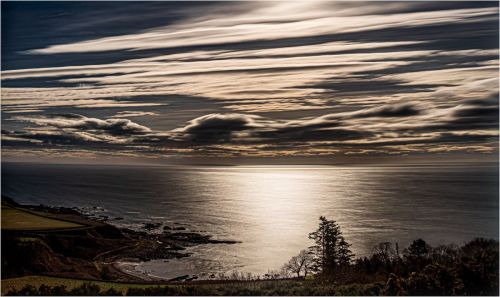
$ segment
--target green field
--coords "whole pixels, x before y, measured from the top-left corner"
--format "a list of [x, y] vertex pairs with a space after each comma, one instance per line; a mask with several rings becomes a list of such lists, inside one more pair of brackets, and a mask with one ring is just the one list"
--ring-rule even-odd
[[84, 225], [66, 221], [64, 221], [46, 217], [35, 213], [26, 211], [3, 204], [2, 203], [1, 210], [1, 229], [6, 230], [31, 230], [29, 231], [43, 230], [62, 229], [84, 227]]
[[90, 283], [98, 285], [103, 290], [107, 290], [113, 288], [124, 293], [125, 293], [128, 288], [142, 288], [150, 286], [158, 286], [156, 285], [132, 284], [118, 283], [114, 282], [96, 281], [74, 279], [44, 276], [24, 276], [24, 277], [5, 279], [1, 280], [1, 292], [3, 296], [8, 292], [13, 289], [20, 290], [26, 285], [31, 285], [38, 288], [42, 284], [49, 286], [58, 286], [62, 285], [67, 287], [67, 289], [72, 289], [80, 286], [85, 283]]

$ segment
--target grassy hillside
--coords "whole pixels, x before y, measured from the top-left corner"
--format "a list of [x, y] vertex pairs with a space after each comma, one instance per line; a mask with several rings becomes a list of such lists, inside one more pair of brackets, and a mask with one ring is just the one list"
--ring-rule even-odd
[[4, 204], [2, 202], [1, 211], [1, 230], [28, 230], [32, 231], [75, 228], [84, 227], [84, 225], [79, 224], [67, 221], [59, 220], [52, 218], [46, 217], [41, 214], [30, 212]]

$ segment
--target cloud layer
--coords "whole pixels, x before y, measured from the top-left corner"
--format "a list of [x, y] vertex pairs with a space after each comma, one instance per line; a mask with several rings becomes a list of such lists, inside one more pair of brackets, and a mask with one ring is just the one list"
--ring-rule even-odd
[[434, 153], [456, 151], [495, 152], [498, 141], [498, 2], [386, 2], [382, 8], [378, 3], [329, 1], [275, 2], [245, 2], [205, 2], [184, 4], [179, 2], [123, 3], [3, 3], [2, 22], [2, 142], [7, 153], [11, 147], [43, 152], [52, 149], [96, 153], [112, 150], [138, 155], [204, 155], [237, 156], [391, 154]]
[[[156, 131], [127, 119], [110, 119], [104, 120], [73, 114], [59, 114], [39, 117], [20, 116], [13, 119], [37, 125], [24, 131], [2, 131], [3, 143], [7, 145], [42, 147], [56, 145], [86, 147], [90, 149], [106, 148], [120, 150], [139, 146], [144, 153], [194, 153], [220, 151], [230, 152], [240, 155], [242, 151], [256, 156], [279, 154], [295, 151], [305, 155], [321, 151], [325, 154], [342, 152], [350, 154], [357, 152], [375, 152], [379, 154], [399, 154], [411, 151], [417, 148], [421, 152], [433, 152], [439, 148], [451, 150], [460, 148], [481, 152], [493, 152], [498, 141], [498, 101], [485, 99], [481, 100], [466, 101], [456, 107], [442, 109], [429, 107], [424, 111], [421, 106], [409, 104], [387, 105], [350, 112], [327, 114], [317, 117], [288, 120], [277, 120], [256, 115], [232, 113], [226, 114], [211, 114], [196, 118], [188, 122], [185, 126], [168, 131]], [[471, 130], [471, 125], [478, 129]], [[235, 147], [241, 150], [232, 151]], [[480, 142], [481, 146], [473, 145]]]

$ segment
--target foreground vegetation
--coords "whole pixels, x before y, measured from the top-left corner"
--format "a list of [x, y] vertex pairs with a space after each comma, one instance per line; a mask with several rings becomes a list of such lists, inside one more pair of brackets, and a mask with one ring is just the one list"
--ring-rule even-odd
[[460, 247], [453, 245], [444, 245], [432, 247], [421, 239], [415, 240], [405, 249], [401, 253], [396, 243], [395, 249], [390, 242], [381, 243], [374, 250], [370, 257], [359, 258], [353, 261], [354, 256], [349, 249], [350, 245], [345, 240], [337, 223], [320, 216], [320, 223], [318, 229], [310, 234], [309, 238], [314, 240], [315, 244], [292, 259], [284, 267], [287, 272], [307, 275], [309, 271], [315, 274], [317, 281], [339, 285], [352, 284], [373, 284], [384, 282], [384, 288], [378, 292], [385, 295], [499, 295], [499, 246], [498, 241], [478, 238]]
[[25, 277], [2, 280], [2, 294], [13, 295], [499, 295], [499, 261], [498, 240], [476, 239], [461, 246], [447, 245], [432, 247], [421, 239], [415, 240], [407, 247], [400, 251], [399, 247], [387, 242], [377, 245], [370, 256], [355, 259], [337, 223], [321, 217], [318, 229], [308, 236], [315, 244], [308, 249], [302, 251], [285, 264], [280, 272], [266, 275], [267, 279], [235, 273], [229, 277], [222, 277], [218, 280], [180, 283], [152, 284], [134, 284], [47, 277]]
[[[51, 285], [42, 284], [36, 285], [26, 285], [19, 289], [13, 288], [3, 290], [3, 295], [19, 295], [32, 296], [36, 295], [47, 296], [57, 296], [66, 295], [75, 296], [79, 295], [90, 296], [102, 295], [113, 296], [125, 295], [130, 296], [153, 295], [163, 295], [176, 296], [180, 295], [197, 296], [203, 296], [207, 295], [216, 296], [230, 295], [243, 296], [251, 296], [262, 295], [266, 296], [279, 295], [379, 295], [381, 291], [384, 287], [384, 283], [351, 285], [337, 285], [301, 280], [278, 280], [230, 281], [218, 282], [166, 285], [122, 284], [118, 283], [89, 281], [65, 279], [59, 278], [59, 282], [73, 284], [68, 286], [64, 285], [55, 285], [52, 281]], [[75, 283], [82, 283], [78, 286], [74, 286]]]
[[[59, 290], [64, 287], [65, 295], [69, 294], [73, 289], [84, 286], [90, 288], [89, 286], [98, 286], [100, 292], [104, 292], [110, 290], [110, 289], [125, 294], [128, 288], [144, 288], [152, 285], [136, 284], [124, 283], [109, 281], [98, 281], [79, 279], [58, 277], [46, 276], [25, 276], [23, 277], [4, 279], [1, 283], [2, 296], [10, 292], [13, 293], [9, 295], [17, 295], [13, 292], [21, 291], [21, 289], [25, 288], [22, 295], [37, 295], [38, 290], [41, 292], [49, 290]], [[32, 291], [32, 294], [27, 293]]]

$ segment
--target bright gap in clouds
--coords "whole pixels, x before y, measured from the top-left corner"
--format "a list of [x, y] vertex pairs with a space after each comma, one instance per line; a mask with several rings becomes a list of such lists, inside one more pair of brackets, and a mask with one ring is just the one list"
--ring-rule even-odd
[[[3, 61], [7, 65], [2, 72], [2, 140], [7, 156], [15, 150], [30, 155], [49, 155], [53, 152], [85, 152], [98, 156], [113, 151], [137, 157], [267, 157], [280, 156], [348, 159], [355, 155], [371, 156], [436, 154], [452, 152], [490, 154], [497, 152], [498, 136], [498, 2], [388, 2], [383, 4], [367, 2], [299, 2], [221, 2], [187, 3], [173, 2], [119, 3], [2, 4]], [[144, 127], [142, 131], [120, 130], [121, 125]], [[23, 23], [18, 16], [31, 17], [32, 23]]]

